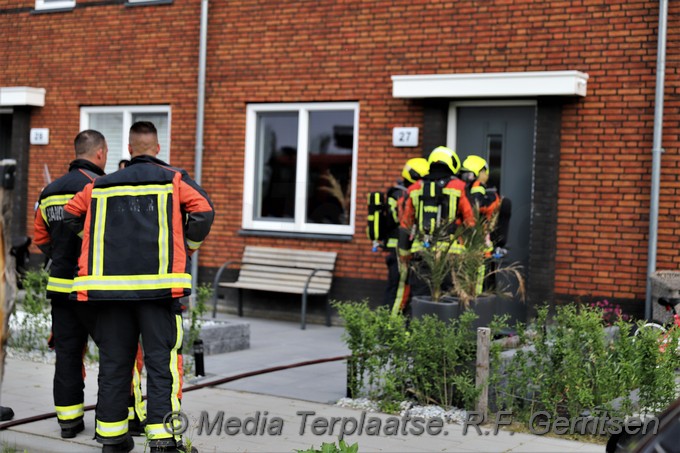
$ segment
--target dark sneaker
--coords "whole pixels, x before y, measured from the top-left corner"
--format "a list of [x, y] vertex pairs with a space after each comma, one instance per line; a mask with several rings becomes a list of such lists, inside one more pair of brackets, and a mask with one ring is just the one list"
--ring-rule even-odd
[[126, 436], [122, 442], [117, 444], [103, 445], [102, 449], [102, 453], [127, 453], [133, 450], [135, 445], [133, 440], [130, 436]]
[[81, 420], [74, 425], [68, 426], [62, 426], [61, 431], [61, 437], [67, 439], [76, 437], [76, 435], [84, 430], [84, 424], [83, 420]]
[[132, 436], [140, 436], [144, 435], [145, 431], [145, 423], [136, 418], [132, 420], [129, 420], [128, 425], [128, 433]]

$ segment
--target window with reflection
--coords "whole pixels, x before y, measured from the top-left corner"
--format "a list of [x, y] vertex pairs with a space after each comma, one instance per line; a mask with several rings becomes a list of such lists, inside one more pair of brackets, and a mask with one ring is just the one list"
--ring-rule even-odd
[[353, 234], [355, 171], [356, 160], [358, 103], [315, 103], [311, 104], [256, 104], [248, 106], [243, 227], [251, 229], [337, 234]]

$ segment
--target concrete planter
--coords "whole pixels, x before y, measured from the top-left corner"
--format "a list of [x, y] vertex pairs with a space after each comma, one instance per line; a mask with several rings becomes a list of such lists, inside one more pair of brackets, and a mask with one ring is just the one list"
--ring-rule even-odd
[[249, 349], [250, 345], [250, 327], [249, 323], [242, 321], [228, 321], [209, 319], [202, 319], [203, 323], [199, 336], [203, 341], [204, 355], [212, 355], [241, 350]]

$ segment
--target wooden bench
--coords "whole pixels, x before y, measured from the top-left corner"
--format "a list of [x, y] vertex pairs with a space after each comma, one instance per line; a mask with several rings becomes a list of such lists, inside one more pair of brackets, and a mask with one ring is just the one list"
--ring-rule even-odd
[[[215, 277], [213, 285], [213, 319], [216, 315], [219, 288], [238, 288], [238, 315], [243, 316], [242, 290], [246, 289], [296, 294], [302, 294], [301, 323], [301, 329], [305, 329], [306, 323], [307, 295], [326, 295], [326, 325], [330, 327], [330, 308], [328, 297], [331, 286], [337, 253], [294, 249], [253, 246], [246, 246], [241, 261], [233, 260], [225, 262], [219, 269]], [[239, 264], [238, 280], [232, 282], [221, 282], [222, 273], [231, 266]]]

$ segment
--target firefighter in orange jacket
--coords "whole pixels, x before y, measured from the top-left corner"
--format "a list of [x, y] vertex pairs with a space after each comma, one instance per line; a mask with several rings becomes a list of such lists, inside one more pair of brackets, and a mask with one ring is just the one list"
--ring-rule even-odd
[[183, 170], [171, 167], [155, 157], [160, 150], [155, 126], [151, 122], [142, 121], [131, 125], [128, 146], [132, 159], [126, 168], [98, 179], [87, 186], [65, 206], [65, 220], [74, 230], [83, 232], [83, 243], [73, 290], [77, 301], [97, 302], [99, 313], [97, 333], [100, 356], [99, 388], [95, 430], [97, 441], [104, 444], [103, 451], [130, 451], [135, 446], [128, 434], [127, 398], [131, 379], [129, 367], [134, 361], [138, 339], [141, 333], [147, 371], [147, 416], [146, 433], [151, 452], [184, 451], [180, 435], [167, 431], [163, 423], [166, 414], [180, 410], [182, 382], [182, 308], [180, 298], [190, 295], [192, 285], [190, 255], [198, 249], [210, 230], [214, 216], [213, 206], [204, 190]]
[[490, 221], [500, 206], [501, 202], [500, 196], [494, 191], [488, 190], [486, 185], [489, 177], [489, 168], [486, 160], [479, 156], [474, 155], [470, 155], [463, 161], [461, 171], [461, 177], [468, 185], [469, 196], [471, 204], [479, 209], [480, 214]]
[[[412, 254], [417, 258], [417, 252], [422, 247], [427, 247], [427, 236], [436, 228], [446, 225], [451, 228], [456, 224], [474, 225], [475, 221], [473, 211], [467, 196], [464, 182], [456, 176], [460, 168], [460, 161], [456, 153], [449, 148], [441, 146], [434, 149], [428, 157], [429, 169], [429, 174], [409, 188], [403, 215], [400, 221], [399, 252], [401, 261], [408, 261]], [[414, 272], [410, 278], [411, 296], [429, 295], [427, 286], [421, 277]], [[426, 240], [415, 241], [416, 235]], [[457, 248], [451, 247], [450, 252], [455, 253]]]
[[[476, 155], [470, 155], [462, 162], [461, 175], [462, 179], [467, 182], [468, 191], [471, 202], [473, 206], [487, 222], [493, 222], [488, 231], [487, 240], [488, 245], [485, 251], [485, 258], [490, 259], [494, 252], [494, 245], [491, 239], [491, 234], [496, 227], [495, 223], [497, 219], [494, 218], [497, 214], [501, 205], [501, 197], [497, 194], [495, 190], [488, 190], [486, 185], [489, 177], [489, 166], [485, 159]], [[495, 275], [496, 263], [488, 262], [481, 267], [479, 273], [480, 274], [477, 292], [481, 293], [483, 289], [491, 287], [495, 285]]]
[[84, 377], [83, 354], [88, 342], [88, 335], [94, 337], [96, 314], [93, 307], [69, 301], [74, 272], [80, 252], [81, 239], [63, 224], [64, 206], [75, 194], [104, 173], [108, 149], [104, 136], [96, 130], [86, 130], [79, 133], [74, 141], [76, 159], [70, 163], [68, 173], [46, 186], [41, 192], [34, 222], [34, 241], [44, 254], [51, 259], [50, 273], [47, 286], [47, 297], [51, 300], [52, 332], [50, 344], [55, 350], [56, 358], [53, 391], [54, 403], [62, 438], [72, 438], [84, 429]]

